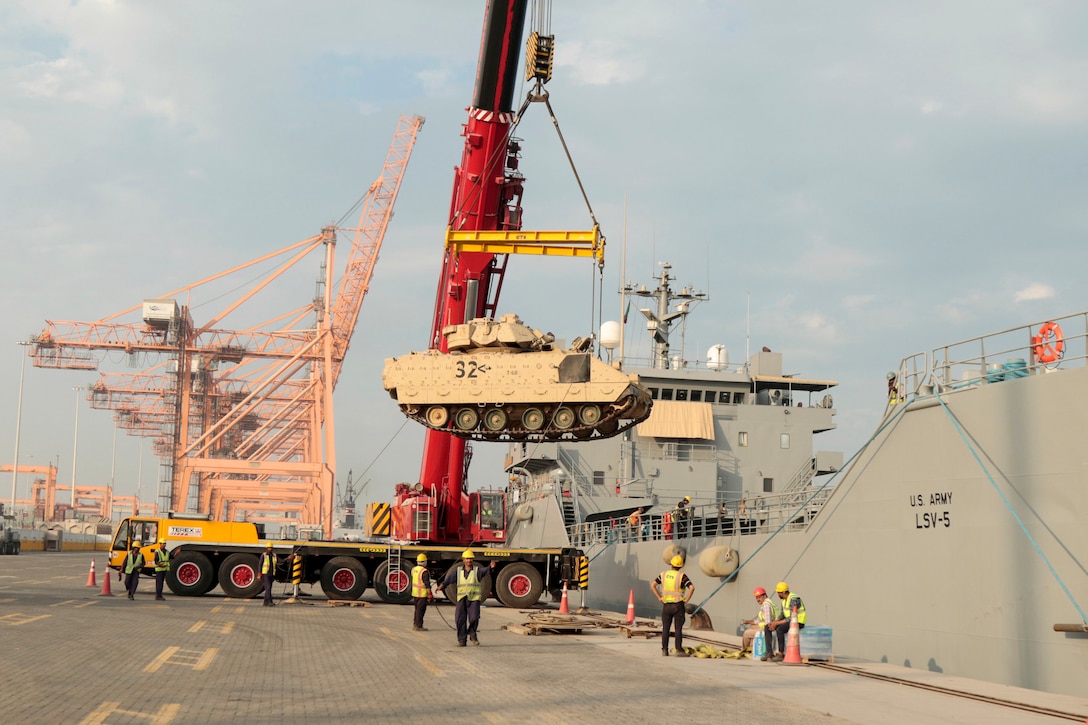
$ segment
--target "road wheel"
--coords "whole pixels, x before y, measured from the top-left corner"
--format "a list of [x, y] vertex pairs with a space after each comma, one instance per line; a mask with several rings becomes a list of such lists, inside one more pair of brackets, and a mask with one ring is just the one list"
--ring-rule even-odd
[[500, 408], [492, 408], [486, 412], [483, 418], [484, 427], [491, 431], [497, 432], [502, 430], [506, 427], [508, 419], [505, 411]]
[[356, 600], [363, 594], [368, 584], [368, 576], [362, 564], [353, 558], [340, 556], [332, 558], [321, 569], [320, 580], [323, 591], [330, 600]]
[[428, 408], [425, 415], [427, 424], [435, 428], [444, 428], [447, 424], [449, 420], [449, 411], [443, 406], [435, 405]]
[[522, 414], [522, 423], [525, 428], [530, 431], [537, 431], [544, 425], [545, 417], [542, 411], [538, 408], [529, 408]]
[[601, 410], [599, 406], [590, 404], [581, 407], [579, 411], [579, 419], [583, 425], [592, 426], [597, 424], [601, 418]]
[[471, 408], [462, 408], [455, 413], [454, 424], [456, 428], [467, 431], [475, 429], [479, 420], [479, 416], [475, 409]]
[[219, 568], [219, 584], [228, 597], [249, 599], [256, 596], [263, 590], [263, 583], [258, 572], [258, 558], [255, 554], [241, 553], [234, 553], [225, 558]]
[[215, 584], [213, 567], [206, 555], [200, 552], [190, 552], [182, 551], [171, 559], [171, 569], [165, 577], [166, 584], [174, 594], [182, 596], [201, 596], [210, 590]]
[[381, 561], [376, 570], [373, 583], [376, 594], [385, 602], [397, 604], [404, 604], [411, 601], [411, 573], [405, 569], [404, 563], [399, 567], [391, 567], [389, 561]]
[[539, 599], [544, 589], [543, 580], [539, 571], [529, 564], [524, 562], [516, 562], [505, 566], [498, 572], [496, 584], [496, 597], [506, 606], [512, 608], [525, 608], [534, 605]]
[[559, 407], [554, 414], [553, 422], [554, 426], [561, 430], [566, 430], [573, 426], [576, 419], [575, 413], [569, 407]]

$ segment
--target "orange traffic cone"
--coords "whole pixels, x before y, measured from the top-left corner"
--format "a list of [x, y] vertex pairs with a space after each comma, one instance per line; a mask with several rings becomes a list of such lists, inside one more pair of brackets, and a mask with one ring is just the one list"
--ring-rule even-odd
[[86, 587], [93, 587], [97, 586], [96, 580], [95, 567], [95, 563], [93, 558], [92, 558], [87, 582]]
[[783, 664], [803, 664], [800, 652], [800, 629], [797, 617], [797, 608], [793, 607], [791, 616], [790, 625], [787, 635], [786, 644], [786, 650], [784, 655]]
[[567, 585], [564, 581], [562, 592], [561, 605], [560, 603], [559, 613], [564, 614], [569, 614], [568, 596], [567, 591]]
[[110, 573], [108, 569], [103, 578], [103, 582], [101, 591], [99, 596], [112, 596], [111, 586], [110, 581]]
[[635, 610], [633, 596], [633, 589], [630, 590], [629, 599], [627, 607], [626, 624], [632, 626], [635, 622]]

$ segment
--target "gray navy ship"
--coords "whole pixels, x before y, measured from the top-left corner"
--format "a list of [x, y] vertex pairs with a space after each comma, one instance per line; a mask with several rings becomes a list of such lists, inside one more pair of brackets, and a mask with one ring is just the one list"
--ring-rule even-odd
[[591, 557], [588, 597], [593, 607], [624, 611], [631, 591], [640, 617], [660, 614], [647, 584], [679, 553], [696, 587], [692, 610], [715, 629], [731, 633], [756, 611], [752, 589], [785, 580], [805, 600], [809, 627], [828, 627], [835, 656], [882, 662], [1057, 693], [1080, 695], [1088, 682], [1088, 448], [1085, 444], [1088, 371], [1085, 365], [1088, 312], [1028, 324], [906, 356], [889, 376], [886, 414], [866, 444], [846, 461], [840, 452], [816, 452], [815, 435], [834, 429], [833, 382], [785, 375], [781, 354], [763, 350], [734, 367], [713, 347], [705, 365], [679, 364], [669, 356], [670, 327], [689, 312], [690, 291], [673, 291], [669, 265], [664, 265], [656, 290], [629, 290], [657, 302], [644, 311], [655, 344], [650, 366], [630, 368], [654, 396], [650, 418], [615, 437], [589, 441], [518, 441], [511, 444], [505, 466], [511, 481], [508, 546], [579, 546]]

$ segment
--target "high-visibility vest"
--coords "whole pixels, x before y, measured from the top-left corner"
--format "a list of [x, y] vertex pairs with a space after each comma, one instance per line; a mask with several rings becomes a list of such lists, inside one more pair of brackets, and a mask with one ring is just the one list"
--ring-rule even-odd
[[672, 530], [672, 518], [670, 512], [665, 512], [663, 516], [663, 522], [662, 524], [663, 532], [666, 538], [670, 537]]
[[137, 571], [143, 567], [144, 561], [142, 554], [138, 551], [134, 553], [130, 551], [124, 562], [124, 574], [131, 574], [135, 571]]
[[638, 528], [640, 521], [640, 517], [638, 513], [634, 513], [630, 515], [628, 522], [631, 529]]
[[774, 600], [775, 599], [769, 596], [764, 600], [770, 610], [770, 622], [764, 619], [764, 610], [763, 606], [760, 607], [759, 618], [759, 625], [761, 629], [771, 622], [776, 621], [782, 618], [782, 610], [780, 604]]
[[155, 549], [154, 554], [155, 572], [166, 572], [170, 570], [169, 553], [168, 551], [161, 549]]
[[684, 577], [683, 571], [677, 570], [669, 570], [661, 574], [662, 588], [662, 602], [667, 603], [680, 602], [684, 600], [684, 594], [682, 585]]
[[783, 614], [785, 618], [790, 618], [794, 606], [797, 606], [797, 618], [799, 624], [806, 624], [806, 612], [804, 603], [800, 596], [790, 591], [788, 597], [783, 602]]
[[265, 551], [261, 556], [260, 565], [261, 575], [274, 574], [276, 570], [276, 557], [274, 553]]
[[475, 565], [466, 573], [463, 568], [458, 569], [458, 587], [457, 600], [467, 599], [470, 601], [481, 601], [481, 585], [477, 578], [477, 571]]
[[416, 565], [412, 571], [412, 596], [418, 598], [424, 598], [428, 596], [428, 589], [423, 581], [423, 575], [427, 570], [423, 565]]

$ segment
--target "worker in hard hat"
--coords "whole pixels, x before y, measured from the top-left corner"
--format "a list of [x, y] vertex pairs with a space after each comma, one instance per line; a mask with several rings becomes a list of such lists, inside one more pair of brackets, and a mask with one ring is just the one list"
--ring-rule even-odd
[[130, 550], [123, 562], [122, 569], [125, 576], [125, 581], [128, 599], [133, 600], [138, 587], [139, 577], [145, 561], [141, 551], [139, 540], [133, 540], [130, 546]]
[[796, 609], [799, 628], [804, 629], [806, 618], [805, 606], [800, 596], [790, 591], [789, 586], [786, 581], [780, 581], [776, 587], [776, 593], [780, 600], [782, 611], [780, 617], [772, 622], [771, 629], [777, 639], [778, 647], [777, 651], [773, 656], [774, 661], [782, 661], [785, 650], [785, 642], [791, 621], [792, 612]]
[[427, 568], [427, 555], [421, 552], [416, 558], [417, 565], [411, 571], [412, 585], [412, 593], [414, 608], [413, 631], [428, 631], [424, 626], [424, 618], [428, 603], [434, 599], [431, 589], [431, 581], [429, 572]]
[[474, 554], [469, 548], [462, 553], [462, 566], [451, 569], [437, 588], [441, 593], [449, 586], [456, 586], [456, 592], [452, 599], [456, 602], [455, 613], [458, 646], [465, 646], [469, 640], [475, 645], [479, 645], [477, 634], [481, 603], [490, 593], [490, 586], [484, 591], [484, 580], [495, 567], [495, 560], [491, 561], [489, 566], [475, 565]]
[[774, 598], [769, 597], [764, 587], [755, 587], [753, 594], [760, 608], [756, 619], [743, 620], [742, 624], [750, 625], [742, 635], [742, 651], [752, 652], [751, 645], [757, 635], [764, 638], [765, 645], [761, 661], [768, 661], [774, 654], [772, 632], [768, 625], [781, 617], [781, 608], [779, 602]]
[[677, 539], [685, 538], [689, 535], [690, 527], [691, 511], [689, 507], [691, 500], [690, 496], [684, 496], [677, 504], [672, 516], [677, 532]]
[[272, 542], [267, 542], [265, 546], [265, 550], [261, 555], [258, 564], [258, 568], [263, 582], [264, 594], [264, 601], [263, 606], [275, 606], [272, 595], [272, 587], [276, 571], [277, 559], [274, 551]]
[[671, 569], [661, 573], [650, 585], [655, 597], [662, 602], [662, 656], [669, 656], [669, 646], [670, 629], [674, 629], [675, 656], [682, 657], [690, 656], [683, 650], [682, 639], [682, 631], [686, 618], [685, 606], [693, 594], [695, 586], [681, 570], [684, 564], [683, 556], [675, 555], [670, 560]]
[[159, 547], [154, 550], [155, 590], [155, 599], [159, 601], [165, 601], [163, 594], [163, 586], [166, 574], [170, 569], [169, 553], [166, 548], [166, 538], [158, 538]]

